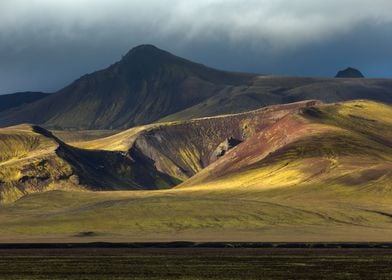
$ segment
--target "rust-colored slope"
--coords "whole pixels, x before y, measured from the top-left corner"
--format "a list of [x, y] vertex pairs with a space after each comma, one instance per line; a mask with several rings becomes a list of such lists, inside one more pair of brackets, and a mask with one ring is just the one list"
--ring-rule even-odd
[[[227, 187], [252, 187], [265, 188], [290, 186], [307, 183], [319, 184], [338, 181], [345, 185], [361, 185], [387, 176], [391, 180], [392, 166], [392, 149], [390, 144], [392, 123], [391, 114], [388, 118], [388, 112], [392, 113], [390, 106], [364, 101], [359, 101], [330, 105], [321, 105], [292, 112], [272, 125], [258, 132], [221, 158], [178, 187], [181, 188], [191, 187], [204, 188]], [[362, 115], [373, 116], [367, 121]]]
[[277, 105], [245, 113], [198, 119], [189, 121], [158, 124], [134, 128], [106, 138], [77, 144], [79, 147], [124, 152], [130, 155], [136, 151], [150, 160], [158, 171], [183, 181], [194, 175], [225, 154], [230, 147], [225, 150], [225, 142], [230, 141], [236, 145], [250, 138], [257, 133], [262, 131], [274, 124], [287, 115], [299, 109], [319, 104], [318, 101], [306, 101], [283, 105]]

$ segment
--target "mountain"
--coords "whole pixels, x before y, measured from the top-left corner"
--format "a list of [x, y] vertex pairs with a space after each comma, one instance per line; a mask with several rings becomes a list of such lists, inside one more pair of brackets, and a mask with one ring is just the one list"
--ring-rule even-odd
[[246, 74], [238, 74], [215, 70], [183, 59], [150, 45], [142, 45], [131, 50], [118, 62], [105, 69], [84, 76], [48, 98], [20, 108], [0, 114], [0, 123], [4, 126], [23, 123], [29, 123], [44, 124], [50, 127], [89, 129], [100, 128], [126, 128], [141, 124], [150, 123], [164, 116], [194, 105], [229, 85], [247, 84], [253, 76]]
[[46, 97], [50, 95], [48, 93], [36, 92], [19, 92], [17, 93], [1, 95], [0, 96], [0, 112], [3, 111], [23, 105], [28, 104]]
[[345, 69], [340, 71], [336, 74], [335, 78], [364, 78], [363, 74], [358, 70], [354, 68], [349, 67]]
[[261, 76], [250, 74], [232, 73], [213, 69], [181, 58], [150, 45], [142, 45], [131, 50], [118, 62], [105, 69], [83, 76], [63, 89], [44, 99], [19, 107], [0, 112], [0, 127], [28, 123], [33, 123], [52, 129], [123, 129], [159, 121], [173, 121], [218, 115], [244, 112], [265, 106], [314, 99], [330, 102], [336, 102], [355, 99], [369, 99], [386, 103], [392, 103], [392, 80], [384, 79], [332, 79], [270, 76]]
[[[304, 242], [349, 241], [356, 242], [389, 241], [391, 236], [392, 198], [392, 106], [370, 101], [360, 100], [328, 104], [312, 100], [283, 105], [274, 105], [245, 113], [165, 123], [159, 123], [133, 128], [104, 138], [78, 142], [75, 146], [71, 146], [44, 129], [34, 126], [20, 126], [2, 129], [0, 135], [7, 135], [16, 146], [3, 145], [0, 173], [5, 171], [4, 166], [8, 166], [8, 194], [16, 194], [21, 190], [35, 194], [9, 197], [13, 203], [2, 204], [0, 214], [0, 241], [37, 242], [49, 241], [76, 242], [99, 241], [173, 241], [177, 240], [210, 241], [300, 241]], [[135, 188], [136, 183], [140, 184], [138, 189], [154, 189], [163, 182], [171, 183], [174, 189], [102, 192], [95, 190], [111, 190], [110, 183], [122, 190]], [[36, 180], [56, 180], [43, 189]], [[156, 182], [142, 181], [149, 176]], [[95, 176], [88, 182], [88, 174]], [[141, 173], [133, 172], [142, 167]], [[83, 232], [91, 232], [86, 238]], [[3, 181], [0, 189], [5, 190]]]

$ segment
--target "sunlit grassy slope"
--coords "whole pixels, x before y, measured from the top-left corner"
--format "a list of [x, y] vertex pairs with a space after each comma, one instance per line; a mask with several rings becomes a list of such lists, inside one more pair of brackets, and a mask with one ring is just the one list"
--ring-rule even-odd
[[75, 241], [79, 242], [94, 241], [160, 241], [164, 240], [227, 241], [391, 241], [392, 228], [390, 214], [392, 210], [390, 195], [386, 192], [373, 191], [365, 195], [357, 194], [355, 188], [342, 191], [341, 186], [327, 186], [314, 185], [308, 186], [284, 187], [273, 190], [254, 189], [196, 190], [183, 190], [120, 192], [67, 192], [57, 191], [31, 195], [23, 198], [14, 203], [3, 206], [0, 215], [0, 241], [39, 241], [44, 242]]
[[[174, 189], [150, 191], [85, 192], [75, 191], [53, 191], [28, 195], [11, 204], [0, 206], [0, 241], [156, 241], [160, 240], [241, 241], [392, 241], [392, 106], [368, 101], [352, 101], [343, 103], [322, 105], [315, 102], [282, 111], [282, 108], [269, 108], [242, 119], [237, 117], [228, 122], [222, 122], [227, 131], [240, 133], [242, 142]], [[107, 152], [125, 151], [135, 146], [146, 155], [152, 146], [156, 152], [160, 138], [162, 143], [183, 134], [180, 122], [146, 128], [147, 133], [141, 128], [123, 132], [123, 137], [116, 135], [100, 140], [86, 141], [83, 145], [92, 144]], [[185, 127], [190, 130], [200, 131], [202, 123], [211, 123], [214, 118], [187, 123]], [[183, 138], [191, 143], [196, 143], [197, 135], [190, 132], [191, 138]], [[171, 147], [169, 151], [178, 151], [183, 147], [181, 142], [175, 142], [178, 150]], [[281, 112], [275, 119], [267, 112]], [[169, 155], [160, 150], [158, 155]], [[214, 128], [221, 127], [215, 123]]]
[[51, 130], [53, 134], [64, 142], [73, 145], [76, 143], [95, 140], [110, 136], [120, 132], [122, 131], [114, 130]]
[[391, 145], [392, 133], [392, 111], [390, 106], [368, 101], [355, 101], [302, 109], [297, 113], [289, 115], [265, 130], [254, 135], [246, 141], [178, 187], [208, 188], [245, 187], [268, 188], [309, 184], [319, 184], [330, 185], [337, 184], [353, 186], [359, 189], [362, 183], [375, 182], [379, 180], [382, 188], [389, 188], [391, 183], [390, 179], [392, 170], [392, 149]]
[[188, 121], [161, 123], [133, 128], [112, 136], [96, 140], [74, 143], [77, 147], [88, 149], [98, 149], [108, 151], [126, 153], [132, 157], [135, 152], [144, 156], [144, 159], [138, 160], [136, 164], [143, 162], [151, 164], [160, 172], [168, 175], [180, 181], [184, 181], [199, 172], [219, 157], [219, 147], [228, 139], [233, 139], [239, 143], [244, 141], [253, 135], [263, 130], [288, 114], [294, 112], [300, 108], [315, 105], [318, 101], [305, 101], [284, 105], [279, 105], [239, 114], [226, 115], [208, 118], [202, 118]]
[[[74, 147], [65, 143], [48, 131], [38, 126], [24, 125], [0, 129], [0, 204], [14, 201], [27, 194], [52, 190], [121, 190], [161, 188], [169, 188], [178, 182], [165, 174], [160, 173], [147, 161], [139, 160], [143, 156], [136, 152], [132, 154], [133, 158], [124, 153], [99, 150], [87, 150]], [[60, 136], [70, 137], [70, 133], [60, 133]], [[140, 161], [136, 165], [136, 159]]]
[[11, 202], [28, 193], [46, 191], [52, 189], [61, 189], [111, 190], [159, 189], [172, 187], [186, 180], [217, 159], [222, 152], [219, 147], [224, 147], [227, 139], [235, 138], [236, 143], [243, 141], [294, 111], [307, 106], [315, 105], [317, 101], [306, 101], [285, 105], [275, 106], [241, 114], [229, 115], [179, 122], [160, 123], [137, 127], [109, 136], [101, 138], [96, 137], [110, 135], [109, 131], [56, 131], [52, 133], [38, 126], [23, 126], [0, 129], [2, 136], [1, 157], [2, 170], [0, 174], [0, 202]]
[[[56, 155], [55, 151], [58, 147], [58, 143], [53, 139], [36, 132], [33, 126], [29, 125], [20, 125], [3, 129], [0, 129], [0, 202], [10, 202], [26, 194], [55, 188], [62, 189], [62, 178], [69, 178], [72, 174], [72, 167]], [[69, 184], [68, 189], [73, 189], [73, 184]], [[56, 187], [54, 184], [56, 180]]]

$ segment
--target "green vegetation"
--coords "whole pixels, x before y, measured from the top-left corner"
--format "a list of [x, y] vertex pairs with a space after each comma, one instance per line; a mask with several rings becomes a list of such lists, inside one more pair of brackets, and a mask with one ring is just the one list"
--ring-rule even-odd
[[53, 134], [64, 142], [70, 144], [74, 146], [81, 142], [91, 141], [103, 138], [108, 137], [117, 133], [121, 132], [122, 131], [114, 130], [52, 130]]
[[[12, 202], [27, 194], [52, 190], [98, 190], [145, 189], [168, 188], [178, 184], [178, 180], [157, 171], [148, 159], [144, 160], [144, 156], [136, 151], [132, 151], [132, 156], [118, 152], [80, 149], [67, 145], [45, 129], [28, 125], [18, 126], [0, 129], [0, 203]], [[138, 164], [133, 160], [138, 158]]]
[[[72, 192], [56, 191], [26, 196], [12, 204], [4, 205], [0, 214], [0, 240], [10, 242], [21, 240], [44, 242], [60, 240], [80, 242], [93, 241], [168, 241], [179, 240], [214, 241], [389, 241], [392, 235], [391, 216], [391, 197], [383, 190], [371, 190], [371, 185], [364, 186], [365, 192], [359, 192], [355, 189], [342, 189], [341, 183], [329, 186], [318, 185], [308, 186], [291, 186], [266, 190], [253, 188], [238, 188], [214, 190], [193, 190], [179, 189], [162, 191], [110, 192]], [[80, 232], [95, 232], [93, 236], [79, 236]]]
[[[71, 167], [54, 153], [59, 144], [56, 141], [36, 132], [32, 126], [26, 125], [21, 125], [0, 130], [0, 202], [12, 202], [26, 194], [39, 191], [55, 189], [63, 189], [63, 179], [70, 177], [72, 173]], [[72, 184], [66, 189], [76, 189]]]
[[[69, 146], [42, 129], [24, 132], [49, 142], [56, 149], [48, 154], [40, 155], [44, 163], [38, 163], [29, 177], [49, 180], [50, 184], [44, 185], [27, 180], [20, 182], [21, 175], [6, 175], [18, 184], [12, 188], [2, 182], [1, 188], [8, 201], [16, 201], [0, 207], [0, 241], [55, 241], [62, 240], [81, 241], [158, 241], [162, 240], [255, 241], [389, 241], [392, 234], [391, 218], [392, 214], [392, 151], [391, 144], [392, 106], [368, 101], [356, 101], [323, 105], [313, 101], [299, 103], [270, 107], [248, 113], [139, 127], [104, 138], [77, 143], [81, 148]], [[19, 163], [40, 158], [27, 156], [41, 149], [35, 144], [34, 148], [19, 159], [4, 164], [16, 172], [27, 172]], [[242, 142], [219, 157], [212, 157], [221, 143], [231, 137]], [[60, 170], [65, 173], [57, 181], [53, 170]], [[175, 189], [150, 191], [146, 190], [169, 188], [180, 183]], [[132, 187], [140, 191], [124, 191], [108, 192], [108, 190], [128, 190]], [[5, 128], [2, 133], [13, 134]], [[104, 192], [91, 192], [86, 190], [99, 190]]]
[[[231, 153], [206, 168], [180, 186], [183, 187], [218, 188], [231, 187], [236, 188], [240, 186], [268, 188], [302, 184], [307, 185], [316, 184], [331, 185], [342, 180], [341, 186], [354, 185], [359, 188], [361, 183], [366, 184], [379, 179], [385, 182], [384, 188], [388, 189], [391, 182], [392, 154], [391, 142], [392, 136], [392, 107], [369, 101], [355, 101], [343, 103], [303, 108], [300, 112], [287, 117], [262, 131], [255, 134]], [[357, 179], [350, 182], [351, 176]]]

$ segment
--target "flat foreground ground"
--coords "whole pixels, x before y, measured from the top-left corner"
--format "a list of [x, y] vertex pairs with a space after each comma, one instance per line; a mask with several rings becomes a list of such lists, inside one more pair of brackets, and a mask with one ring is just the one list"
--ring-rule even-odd
[[9, 280], [16, 279], [392, 279], [392, 250], [388, 249], [285, 249], [213, 248], [161, 248], [157, 249], [153, 248], [134, 249], [124, 248], [85, 248], [77, 249], [0, 249], [0, 278]]

